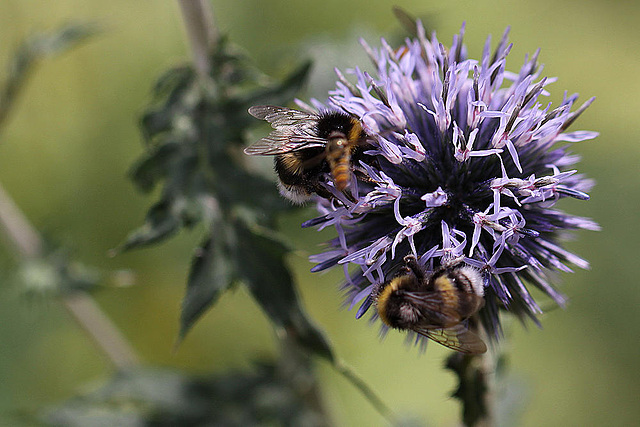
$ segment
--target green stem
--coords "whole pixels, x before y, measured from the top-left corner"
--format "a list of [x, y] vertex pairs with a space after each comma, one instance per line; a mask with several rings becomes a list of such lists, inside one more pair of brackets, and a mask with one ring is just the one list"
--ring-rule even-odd
[[318, 427], [334, 425], [330, 421], [330, 417], [326, 409], [318, 383], [313, 368], [311, 355], [297, 344], [294, 339], [285, 334], [284, 336], [279, 336], [279, 340], [281, 351], [280, 357], [278, 361], [278, 369], [280, 374], [285, 380], [289, 382], [299, 395], [304, 399], [307, 404], [318, 415]]
[[208, 0], [177, 0], [181, 9], [185, 28], [192, 53], [195, 70], [201, 79], [208, 79], [211, 67], [210, 56], [212, 49], [217, 43], [219, 35], [215, 22], [212, 8]]
[[[77, 291], [62, 298], [63, 305], [99, 348], [108, 358], [116, 368], [121, 369], [127, 368], [139, 363], [137, 355], [126, 339], [115, 325], [104, 313], [88, 293]], [[43, 249], [44, 245], [41, 237], [0, 184], [0, 226], [6, 238], [20, 256], [27, 258], [37, 258], [43, 255]]]
[[462, 421], [464, 426], [471, 427], [491, 427], [495, 425], [496, 419], [495, 379], [499, 348], [490, 347], [485, 354], [470, 354], [454, 353], [447, 359], [446, 367], [455, 373], [458, 378], [458, 386], [453, 395], [462, 404]]
[[378, 413], [384, 417], [390, 424], [395, 425], [397, 424], [397, 420], [396, 416], [393, 412], [366, 382], [361, 378], [347, 365], [343, 361], [337, 360], [333, 363], [333, 367], [355, 387], [360, 391], [364, 397], [368, 400]]

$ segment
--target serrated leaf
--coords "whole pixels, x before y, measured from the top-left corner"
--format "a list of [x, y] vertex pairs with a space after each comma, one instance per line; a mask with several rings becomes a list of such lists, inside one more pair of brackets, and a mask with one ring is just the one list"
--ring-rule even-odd
[[117, 373], [106, 385], [92, 393], [72, 399], [60, 406], [51, 410], [44, 416], [45, 422], [52, 425], [70, 427], [81, 426], [94, 427], [111, 425], [126, 426], [140, 426], [147, 425], [159, 413], [163, 411], [168, 414], [182, 414], [186, 416], [190, 411], [190, 402], [188, 398], [189, 382], [188, 378], [180, 374], [168, 371], [154, 370], [135, 370]]
[[182, 79], [170, 83], [174, 86], [161, 89], [168, 92], [164, 95], [166, 99], [157, 106], [149, 108], [142, 116], [140, 124], [145, 140], [149, 141], [163, 132], [169, 132], [173, 131], [176, 137], [183, 132], [182, 126], [185, 121], [180, 118], [192, 119], [195, 108], [200, 100], [201, 95], [199, 88], [196, 84], [192, 75], [187, 75], [183, 76], [178, 76], [177, 79]]
[[245, 283], [255, 299], [274, 324], [304, 348], [330, 361], [334, 360], [333, 351], [328, 341], [321, 332], [308, 317], [303, 308], [294, 286], [291, 276], [285, 262], [285, 258], [288, 248], [280, 242], [269, 236], [257, 234], [255, 230], [250, 230], [244, 222], [238, 221], [235, 225], [238, 241], [235, 259], [237, 273]]
[[172, 96], [172, 93], [180, 93], [180, 90], [189, 86], [192, 82], [195, 75], [192, 67], [184, 65], [172, 68], [165, 72], [156, 82], [153, 88], [153, 94], [157, 97]]
[[141, 227], [131, 233], [122, 245], [116, 249], [116, 252], [121, 252], [135, 248], [148, 245], [164, 239], [172, 235], [177, 232], [181, 224], [181, 220], [172, 210], [171, 203], [167, 200], [162, 200], [149, 210], [144, 223]]
[[206, 310], [216, 303], [221, 294], [231, 286], [233, 278], [232, 264], [228, 252], [225, 248], [225, 243], [221, 232], [216, 232], [211, 234], [197, 251], [193, 259], [187, 283], [186, 293], [183, 300], [180, 323], [180, 339], [183, 339], [190, 329]]
[[[333, 357], [328, 343], [303, 312], [284, 261], [287, 249], [271, 236], [259, 236], [243, 227], [239, 233], [234, 224], [240, 224], [237, 214], [243, 210], [245, 222], [273, 226], [276, 213], [291, 208], [277, 193], [274, 183], [244, 171], [234, 155], [236, 151], [229, 149], [232, 144], [245, 144], [246, 128], [257, 123], [246, 111], [250, 106], [259, 103], [288, 103], [304, 82], [310, 69], [310, 63], [302, 64], [282, 81], [265, 88], [261, 86], [266, 79], [244, 56], [234, 51], [223, 36], [212, 51], [211, 80], [205, 84], [195, 78], [191, 68], [175, 68], [161, 77], [155, 87], [155, 106], [148, 109], [140, 122], [149, 149], [132, 170], [132, 179], [143, 191], [149, 191], [159, 184], [163, 186], [161, 199], [149, 212], [144, 226], [132, 234], [123, 245], [123, 250], [150, 244], [170, 236], [180, 228], [204, 220], [211, 224], [231, 223], [229, 239], [225, 241], [218, 236], [202, 245], [200, 258], [194, 260], [183, 305], [180, 337], [184, 336], [192, 326], [229, 286], [233, 278], [242, 276], [259, 303], [281, 331], [285, 331], [303, 345], [329, 359]], [[254, 272], [269, 268], [262, 277]]]
[[156, 135], [162, 132], [169, 131], [171, 128], [172, 122], [175, 112], [170, 109], [164, 108], [154, 110], [150, 110], [144, 113], [140, 120], [140, 126], [143, 132], [143, 137], [149, 141]]
[[[259, 87], [265, 79], [243, 55], [237, 53], [230, 47], [226, 38], [222, 36], [212, 53], [211, 85], [203, 85], [195, 77], [191, 67], [177, 67], [164, 74], [154, 88], [156, 106], [149, 108], [141, 120], [141, 127], [147, 143], [147, 151], [132, 169], [131, 178], [142, 191], [149, 192], [159, 185], [163, 186], [161, 200], [150, 210], [145, 224], [129, 236], [123, 247], [124, 250], [157, 242], [172, 234], [180, 227], [192, 225], [202, 220], [209, 220], [211, 216], [203, 200], [213, 200], [227, 213], [237, 206], [253, 209], [255, 221], [267, 225], [273, 225], [275, 213], [291, 208], [278, 196], [273, 184], [265, 179], [251, 175], [242, 168], [229, 150], [231, 144], [245, 145], [246, 128], [257, 123], [247, 112], [248, 107], [256, 103], [287, 103], [301, 87], [310, 69], [310, 63], [302, 64], [281, 82], [266, 88]], [[171, 200], [181, 200], [182, 206], [175, 206]]]
[[132, 180], [140, 190], [146, 193], [150, 192], [160, 180], [166, 177], [170, 170], [171, 164], [174, 163], [180, 152], [180, 142], [168, 141], [156, 147], [146, 154], [131, 168], [130, 175]]
[[144, 192], [148, 192], [152, 191], [158, 181], [166, 176], [169, 169], [169, 165], [179, 152], [180, 146], [178, 142], [170, 141], [162, 144], [156, 147], [151, 151], [143, 156], [132, 168], [130, 174], [131, 178], [140, 190]]
[[229, 161], [221, 158], [216, 160], [213, 165], [219, 179], [216, 182], [216, 192], [221, 202], [230, 206], [231, 204], [244, 206], [250, 208], [255, 214], [255, 218], [260, 217], [264, 224], [272, 225], [275, 214], [297, 208], [279, 195], [274, 182], [255, 175], [251, 175], [234, 165]]

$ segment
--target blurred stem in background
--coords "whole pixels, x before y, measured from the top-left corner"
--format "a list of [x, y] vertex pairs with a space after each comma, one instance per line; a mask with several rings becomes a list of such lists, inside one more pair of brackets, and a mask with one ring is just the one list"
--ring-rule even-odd
[[5, 120], [27, 79], [39, 61], [46, 58], [51, 57], [68, 50], [83, 41], [99, 32], [100, 28], [94, 24], [75, 23], [66, 25], [51, 33], [45, 34], [35, 34], [28, 38], [18, 47], [7, 68], [7, 77], [0, 89], [0, 128], [4, 125]]
[[[18, 49], [9, 65], [7, 78], [0, 89], [0, 128], [4, 125], [10, 111], [20, 91], [36, 64], [42, 59], [66, 51], [97, 32], [96, 25], [70, 24], [50, 34], [38, 34], [27, 39]], [[61, 283], [60, 291], [62, 304], [110, 361], [119, 370], [139, 364], [138, 356], [124, 336], [104, 313], [88, 293], [79, 289], [61, 289], [70, 285]], [[15, 250], [19, 263], [28, 263], [35, 260], [47, 261], [47, 246], [38, 232], [0, 184], [0, 225], [6, 240]]]
[[219, 32], [215, 24], [215, 20], [212, 7], [209, 1], [205, 0], [179, 0], [178, 2], [182, 13], [184, 24], [193, 58], [194, 67], [200, 78], [204, 79], [208, 79], [211, 68], [210, 55], [218, 41], [220, 36]]

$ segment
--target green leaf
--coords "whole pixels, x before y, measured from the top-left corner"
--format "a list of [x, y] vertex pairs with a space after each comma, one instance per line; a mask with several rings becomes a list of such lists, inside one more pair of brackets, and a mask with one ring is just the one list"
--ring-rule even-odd
[[149, 192], [162, 185], [161, 198], [149, 211], [144, 225], [130, 235], [122, 246], [123, 250], [155, 243], [175, 233], [179, 228], [192, 225], [203, 220], [208, 221], [218, 213], [210, 210], [211, 201], [225, 214], [239, 207], [254, 210], [253, 222], [271, 226], [275, 221], [275, 214], [292, 208], [278, 196], [274, 183], [243, 170], [243, 162], [237, 158], [238, 152], [229, 149], [231, 145], [246, 145], [245, 137], [247, 127], [259, 124], [246, 112], [250, 106], [259, 103], [287, 103], [302, 86], [310, 69], [310, 63], [304, 63], [279, 83], [263, 84], [270, 81], [257, 70], [244, 55], [240, 54], [222, 36], [212, 53], [211, 81], [205, 85], [195, 75], [191, 67], [180, 66], [168, 71], [159, 79], [154, 88], [154, 105], [147, 110], [141, 119], [141, 127], [147, 150], [131, 169], [130, 177], [142, 191]]
[[305, 312], [295, 289], [290, 272], [285, 264], [285, 258], [288, 248], [271, 236], [261, 234], [256, 230], [250, 230], [244, 222], [239, 221], [234, 224], [238, 239], [235, 260], [237, 272], [246, 285], [257, 302], [275, 325], [277, 331], [290, 337], [307, 350], [333, 362], [334, 356], [331, 346], [320, 330], [314, 325]]
[[214, 160], [214, 168], [217, 178], [214, 183], [215, 191], [223, 207], [240, 206], [253, 211], [255, 220], [250, 222], [258, 222], [264, 225], [273, 226], [276, 214], [297, 208], [278, 194], [275, 182], [255, 175], [251, 175], [224, 158]]
[[192, 410], [188, 395], [190, 382], [189, 378], [175, 372], [155, 370], [135, 370], [126, 372], [120, 372], [103, 387], [92, 393], [72, 399], [46, 413], [44, 419], [47, 424], [58, 426], [81, 426], [94, 427], [111, 425], [124, 426], [139, 426], [146, 425], [160, 413], [169, 414], [182, 414], [186, 417]]
[[102, 32], [102, 28], [95, 23], [77, 22], [65, 25], [55, 31], [48, 34], [39, 34], [29, 39], [24, 46], [30, 46], [30, 50], [36, 56], [52, 56], [68, 50], [88, 38]]
[[216, 230], [204, 243], [197, 251], [193, 260], [187, 283], [186, 293], [183, 300], [181, 313], [179, 338], [183, 339], [196, 321], [203, 315], [206, 310], [216, 303], [221, 294], [231, 286], [233, 278], [232, 264], [221, 232]]
[[155, 110], [150, 110], [144, 113], [140, 120], [140, 126], [142, 130], [144, 139], [148, 141], [152, 140], [153, 137], [163, 132], [171, 130], [172, 122], [175, 112], [170, 108], [162, 108]]
[[44, 245], [43, 253], [36, 257], [23, 258], [16, 272], [16, 278], [25, 296], [29, 298], [54, 297], [59, 297], [79, 291], [89, 292], [101, 287], [100, 283], [104, 278], [102, 273], [98, 270], [73, 259], [68, 250], [46, 241]]
[[[284, 259], [287, 248], [271, 236], [248, 229], [244, 224], [273, 226], [277, 213], [291, 208], [277, 193], [274, 183], [243, 170], [243, 161], [238, 159], [237, 145], [246, 145], [245, 138], [247, 127], [259, 124], [246, 112], [250, 106], [260, 103], [286, 104], [302, 86], [310, 70], [310, 63], [304, 63], [279, 83], [272, 83], [222, 37], [211, 53], [210, 81], [197, 80], [191, 67], [174, 68], [160, 78], [154, 89], [154, 105], [147, 110], [141, 120], [147, 151], [132, 169], [131, 178], [144, 191], [150, 191], [162, 184], [162, 198], [150, 209], [144, 225], [129, 236], [122, 246], [124, 250], [154, 243], [174, 234], [181, 228], [203, 220], [217, 227], [216, 235], [205, 241], [192, 265], [182, 310], [180, 338], [184, 336], [193, 325], [230, 285], [234, 278], [241, 277], [265, 312], [269, 315], [279, 331], [289, 334], [300, 344], [328, 359], [333, 357], [328, 343], [302, 310]], [[244, 221], [238, 220], [241, 211]]]
[[0, 123], [2, 123], [11, 109], [19, 92], [33, 68], [40, 60], [57, 55], [70, 49], [90, 37], [102, 31], [96, 24], [84, 23], [71, 23], [49, 33], [37, 33], [26, 39], [16, 51], [9, 64], [7, 76], [0, 89]]
[[167, 71], [158, 79], [153, 88], [153, 93], [155, 97], [159, 98], [167, 96], [171, 99], [171, 97], [179, 97], [183, 89], [188, 87], [192, 84], [195, 74], [192, 67], [187, 65], [173, 67]]
[[172, 208], [173, 203], [167, 200], [162, 200], [149, 210], [144, 225], [130, 234], [122, 245], [114, 250], [114, 254], [120, 252], [148, 245], [164, 239], [172, 235], [178, 231], [181, 221]]
[[234, 372], [212, 377], [192, 377], [179, 372], [164, 370], [141, 369], [118, 373], [110, 382], [96, 391], [70, 400], [45, 412], [41, 417], [45, 424], [60, 427], [145, 426], [166, 427], [237, 426], [308, 426], [329, 425], [329, 421], [324, 418], [296, 385], [294, 379], [284, 375], [272, 364], [260, 364], [251, 372]]
[[144, 154], [142, 158], [132, 167], [130, 174], [131, 178], [140, 190], [147, 193], [153, 190], [158, 181], [165, 177], [170, 169], [170, 165], [180, 152], [180, 142], [169, 141], [151, 149], [148, 153]]
[[195, 84], [195, 75], [191, 69], [184, 67], [178, 67], [171, 70], [161, 77], [154, 89], [154, 95], [159, 105], [151, 107], [144, 113], [140, 121], [140, 125], [145, 139], [150, 140], [159, 134], [180, 128], [180, 117], [191, 117], [194, 107], [200, 100], [201, 95], [199, 86]]
[[456, 352], [447, 358], [446, 364], [446, 368], [454, 372], [458, 380], [458, 385], [452, 396], [460, 400], [462, 407], [462, 419], [465, 426], [472, 426], [482, 422], [487, 417], [491, 402], [489, 400], [490, 390], [492, 381], [486, 367], [487, 363], [482, 358], [493, 357], [493, 354], [471, 355]]

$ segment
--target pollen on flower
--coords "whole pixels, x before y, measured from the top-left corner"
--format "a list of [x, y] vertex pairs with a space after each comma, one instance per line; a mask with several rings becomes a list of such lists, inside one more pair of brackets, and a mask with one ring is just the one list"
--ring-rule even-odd
[[320, 216], [304, 224], [321, 228], [334, 227], [338, 233], [326, 252], [312, 257], [315, 272], [340, 264], [345, 269], [348, 304], [352, 307], [360, 304], [356, 317], [361, 317], [374, 302], [377, 287], [396, 276], [407, 255], [415, 257], [430, 272], [452, 259], [460, 258], [483, 277], [485, 303], [478, 316], [492, 338], [500, 338], [500, 311], [508, 310], [521, 319], [535, 319], [542, 311], [531, 295], [528, 286], [540, 289], [561, 306], [566, 298], [551, 285], [554, 271], [570, 271], [570, 265], [588, 269], [588, 262], [562, 248], [560, 241], [567, 230], [599, 229], [593, 221], [562, 212], [554, 207], [565, 196], [587, 201], [592, 182], [573, 168], [579, 160], [570, 143], [593, 139], [597, 132], [566, 130], [591, 103], [593, 98], [574, 110], [578, 95], [565, 96], [557, 107], [543, 100], [554, 78], [541, 77], [537, 51], [515, 72], [505, 71], [510, 47], [506, 31], [492, 51], [489, 37], [479, 59], [467, 58], [461, 30], [447, 49], [433, 36], [429, 38], [419, 23], [417, 37], [394, 49], [383, 40], [379, 49], [363, 44], [377, 68], [373, 75], [354, 67], [349, 78], [338, 71], [338, 82], [325, 104], [313, 101], [315, 108], [344, 111], [359, 119], [368, 137], [368, 157], [351, 166], [362, 174], [354, 177], [347, 196], [330, 189], [331, 197], [316, 197]]

